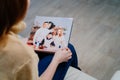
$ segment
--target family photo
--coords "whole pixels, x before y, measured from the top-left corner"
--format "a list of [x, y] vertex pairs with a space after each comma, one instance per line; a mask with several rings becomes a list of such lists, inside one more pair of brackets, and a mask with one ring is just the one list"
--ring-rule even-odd
[[34, 23], [31, 30], [30, 35], [27, 42], [28, 45], [32, 45], [34, 49], [39, 50], [53, 50], [51, 51], [56, 50], [60, 49], [58, 48], [63, 48], [67, 47], [70, 35], [71, 26], [67, 26], [63, 24], [65, 23], [60, 20], [63, 18], [59, 19], [61, 18], [56, 19], [58, 18], [51, 18], [50, 20], [50, 17], [45, 18], [47, 17], [45, 17], [41, 18], [43, 17], [38, 17], [38, 15], [35, 19]]

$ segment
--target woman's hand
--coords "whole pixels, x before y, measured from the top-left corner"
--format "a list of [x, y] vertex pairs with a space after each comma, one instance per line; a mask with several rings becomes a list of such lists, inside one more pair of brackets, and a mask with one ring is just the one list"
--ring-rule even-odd
[[53, 60], [57, 61], [58, 63], [67, 62], [70, 58], [71, 60], [72, 54], [69, 48], [63, 48], [65, 49], [61, 49], [57, 51], [56, 52], [54, 56]]
[[40, 75], [40, 80], [52, 80], [52, 79], [59, 64], [63, 62], [67, 62], [70, 58], [71, 60], [72, 54], [69, 48], [63, 48], [65, 49], [61, 49], [57, 51], [56, 52], [54, 55], [54, 56], [51, 62], [48, 67], [44, 72], [45, 73], [42, 73], [41, 77]]

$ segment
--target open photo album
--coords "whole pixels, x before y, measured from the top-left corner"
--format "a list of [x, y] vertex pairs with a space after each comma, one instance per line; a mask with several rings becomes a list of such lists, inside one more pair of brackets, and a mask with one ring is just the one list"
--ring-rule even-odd
[[72, 28], [73, 18], [69, 18], [57, 17], [50, 17], [40, 16], [36, 16], [32, 26], [32, 28], [30, 32], [29, 36], [27, 40], [27, 44], [32, 47], [33, 47], [35, 51], [41, 51], [50, 52], [54, 52], [59, 49], [62, 48], [64, 48], [68, 46], [69, 41], [71, 33]]

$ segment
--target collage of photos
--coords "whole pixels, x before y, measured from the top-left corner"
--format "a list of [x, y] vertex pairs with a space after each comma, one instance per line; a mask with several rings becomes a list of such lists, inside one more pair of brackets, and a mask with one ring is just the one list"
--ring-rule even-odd
[[55, 24], [55, 22], [46, 20], [46, 22], [44, 19], [44, 22], [40, 22], [40, 20], [39, 19], [35, 20], [35, 21], [31, 30], [30, 35], [27, 42], [28, 45], [33, 47], [35, 50], [46, 51], [55, 51], [59, 49], [59, 48], [63, 48], [67, 47], [68, 44], [66, 39], [65, 38], [66, 33], [67, 29], [63, 26], [58, 26], [60, 25]]

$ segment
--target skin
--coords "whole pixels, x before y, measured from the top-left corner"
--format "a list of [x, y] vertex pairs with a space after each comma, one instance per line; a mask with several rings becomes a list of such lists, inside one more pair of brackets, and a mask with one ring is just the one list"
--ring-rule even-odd
[[58, 36], [60, 36], [60, 38], [63, 34], [63, 32], [60, 28], [58, 31]]
[[49, 39], [53, 37], [52, 34], [48, 34], [47, 37]]
[[52, 25], [48, 23], [43, 23], [43, 28], [48, 28]]
[[[55, 54], [51, 62], [48, 67], [39, 78], [38, 80], [52, 80], [52, 79], [59, 64], [63, 62], [67, 62], [70, 58], [71, 59], [72, 54], [69, 48], [63, 48], [65, 49], [61, 49], [55, 52]], [[30, 0], [28, 0], [28, 9], [30, 5]]]
[[45, 71], [40, 77], [41, 80], [52, 80], [52, 79], [57, 68], [60, 63], [65, 62], [67, 62], [70, 58], [71, 60], [71, 55], [72, 55], [71, 51], [67, 48], [63, 49], [61, 49], [55, 53], [54, 57], [53, 58], [53, 59], [48, 67]]

